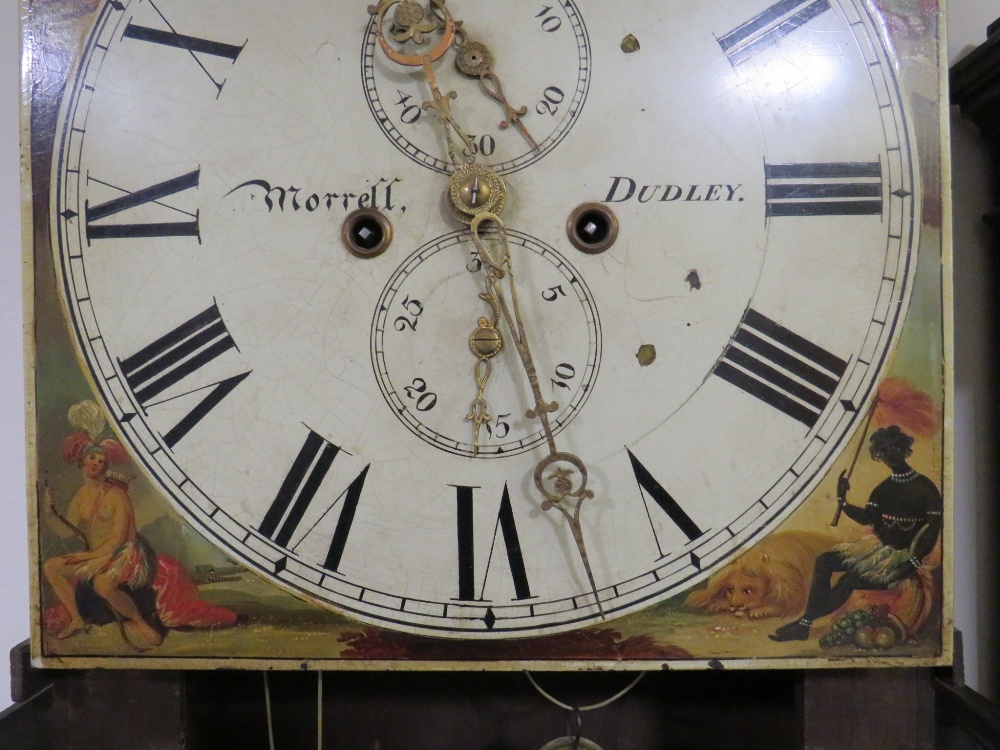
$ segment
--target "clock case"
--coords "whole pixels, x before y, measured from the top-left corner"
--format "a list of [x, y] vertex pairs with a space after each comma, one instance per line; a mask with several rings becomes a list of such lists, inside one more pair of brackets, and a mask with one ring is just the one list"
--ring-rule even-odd
[[[914, 464], [941, 490], [945, 506], [944, 530], [924, 576], [923, 600], [914, 604], [887, 596], [861, 597], [814, 628], [817, 634], [802, 643], [776, 643], [766, 636], [789, 618], [751, 619], [691, 606], [688, 591], [642, 613], [560, 635], [510, 640], [445, 640], [403, 634], [359, 623], [265, 583], [215, 550], [155, 491], [137, 462], [125, 461], [125, 471], [136, 475], [127, 489], [142, 533], [156, 551], [160, 573], [174, 564], [183, 584], [180, 602], [209, 615], [171, 620], [157, 605], [157, 592], [150, 589], [141, 605], [146, 619], [165, 637], [159, 646], [142, 641], [92, 591], [86, 603], [77, 595], [88, 628], [72, 637], [59, 638], [59, 605], [44, 577], [44, 561], [83, 549], [82, 543], [53, 534], [42, 507], [46, 488], [53, 487], [62, 506], [80, 484], [80, 466], [64, 460], [65, 441], [77, 423], [66, 420], [71, 408], [99, 398], [72, 345], [66, 315], [57, 292], [53, 262], [49, 195], [61, 103], [102, 0], [22, 0], [22, 204], [24, 235], [25, 342], [32, 609], [31, 655], [35, 664], [44, 667], [320, 669], [659, 669], [935, 666], [950, 663], [952, 650], [951, 561], [952, 445], [951, 264], [949, 215], [943, 12], [933, 1], [881, 0], [871, 5], [899, 62], [897, 73], [913, 125], [923, 188], [918, 282], [898, 348], [908, 354], [896, 357], [885, 373], [904, 382], [933, 383], [924, 389], [939, 416], [932, 433], [916, 442]], [[847, 640], [822, 648], [818, 633], [836, 634], [848, 611], [876, 613], [876, 625], [893, 630], [891, 642], [883, 648]], [[834, 510], [830, 497], [840, 459], [803, 507], [819, 505]], [[864, 437], [857, 433], [844, 451], [845, 461]], [[795, 527], [796, 512], [785, 524]], [[851, 497], [859, 504], [860, 488]]]

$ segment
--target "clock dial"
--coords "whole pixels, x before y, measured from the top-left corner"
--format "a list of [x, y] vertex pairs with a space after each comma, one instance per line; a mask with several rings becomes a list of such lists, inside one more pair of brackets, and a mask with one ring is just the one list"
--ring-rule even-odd
[[[495, 315], [484, 301], [473, 305], [482, 289], [481, 262], [466, 229], [433, 239], [409, 257], [391, 277], [376, 307], [372, 333], [372, 354], [378, 383], [391, 409], [412, 432], [438, 448], [466, 456], [499, 457], [528, 450], [545, 442], [537, 420], [525, 418], [523, 404], [532, 397], [515, 359], [507, 356], [495, 357], [488, 385], [491, 419], [484, 422], [478, 452], [473, 447], [473, 431], [466, 413], [477, 392], [474, 369], [477, 358], [470, 349], [469, 337], [477, 328], [478, 317]], [[524, 233], [510, 233], [509, 240], [518, 260], [521, 303], [531, 319], [545, 319], [546, 325], [559, 332], [538, 356], [539, 376], [561, 405], [549, 420], [556, 433], [581, 412], [597, 377], [600, 359], [600, 326], [595, 303], [582, 275], [561, 254]], [[508, 350], [514, 345], [498, 320], [493, 325]], [[465, 308], [473, 314], [464, 319], [455, 315], [456, 310]]]
[[[590, 43], [583, 17], [573, 0], [547, 5], [520, 0], [505, 5], [502, 19], [496, 17], [496, 9], [485, 5], [472, 5], [461, 13], [467, 35], [462, 44], [488, 44], [475, 60], [481, 64], [486, 55], [489, 68], [497, 72], [501, 83], [463, 74], [449, 58], [435, 74], [443, 91], [455, 90], [463, 103], [462, 120], [476, 151], [501, 175], [532, 165], [561, 143], [579, 117], [586, 100], [592, 69]], [[378, 125], [390, 142], [415, 162], [445, 175], [454, 170], [446, 156], [446, 144], [430, 112], [421, 106], [431, 95], [424, 80], [388, 61], [377, 46], [374, 18], [365, 31], [363, 54], [364, 93]], [[528, 108], [521, 127], [510, 125], [498, 98], [506, 98], [514, 109]], [[488, 30], [490, 38], [477, 39], [477, 30]]]
[[[319, 1], [218, 3], [117, 1], [103, 5], [64, 107], [52, 193], [56, 269], [79, 351], [120, 433], [155, 483], [206, 537], [273, 582], [362, 620], [412, 632], [452, 637], [502, 638], [568, 630], [657, 603], [697, 583], [788, 516], [817, 484], [862, 419], [906, 313], [919, 221], [914, 156], [889, 54], [862, 0], [682, 4], [650, 17], [646, 5], [576, 1], [550, 7], [517, 2], [497, 13], [482, 5], [448, 4], [469, 40], [487, 44], [508, 101], [530, 107], [523, 121], [537, 148], [516, 127], [498, 128], [504, 107], [453, 67], [454, 51], [434, 64], [441, 89], [457, 91], [451, 111], [473, 137], [479, 160], [508, 175], [504, 222], [542, 395], [560, 404], [551, 419], [560, 448], [584, 459], [594, 495], [581, 516], [599, 607], [570, 530], [556, 514], [544, 513], [531, 473], [547, 452], [524, 373], [510, 340], [492, 359], [479, 452], [468, 413], [478, 390], [468, 338], [490, 308], [470, 235], [446, 207], [448, 155], [420, 68], [400, 68], [380, 54], [364, 8], [330, 11]], [[601, 203], [618, 220], [618, 239], [601, 253], [580, 253], [567, 237], [567, 218], [586, 203]], [[340, 241], [342, 222], [357, 209], [379, 211], [392, 227], [392, 243], [375, 258], [350, 254]]]

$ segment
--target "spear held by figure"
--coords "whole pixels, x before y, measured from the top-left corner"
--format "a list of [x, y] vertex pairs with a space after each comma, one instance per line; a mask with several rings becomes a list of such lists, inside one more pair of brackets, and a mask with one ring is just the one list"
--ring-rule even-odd
[[930, 395], [915, 388], [903, 378], [892, 377], [884, 380], [880, 385], [866, 417], [865, 425], [849, 468], [841, 472], [837, 486], [838, 506], [830, 526], [837, 527], [846, 501], [846, 494], [850, 486], [849, 482], [857, 463], [873, 420], [879, 428], [894, 425], [915, 437], [927, 437], [935, 433], [939, 426], [940, 415]]
[[46, 472], [38, 488], [39, 495], [47, 512], [51, 513], [54, 518], [65, 526], [75, 535], [82, 540], [85, 550], [89, 552], [90, 548], [89, 541], [81, 529], [75, 525], [59, 512], [56, 508], [49, 480], [48, 473]]

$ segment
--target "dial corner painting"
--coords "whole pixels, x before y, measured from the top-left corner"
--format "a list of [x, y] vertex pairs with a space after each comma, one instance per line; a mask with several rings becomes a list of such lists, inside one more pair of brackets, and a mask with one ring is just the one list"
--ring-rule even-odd
[[313, 0], [35, 0], [24, 15], [27, 196], [34, 206], [26, 259], [31, 271], [32, 466], [33, 654], [44, 666], [185, 668], [604, 669], [926, 666], [951, 662], [951, 581], [949, 186], [943, 164], [940, 10], [935, 0], [726, 0], [655, 9], [644, 3], [510, 1], [503, 10], [463, 0], [383, 0], [373, 5]]

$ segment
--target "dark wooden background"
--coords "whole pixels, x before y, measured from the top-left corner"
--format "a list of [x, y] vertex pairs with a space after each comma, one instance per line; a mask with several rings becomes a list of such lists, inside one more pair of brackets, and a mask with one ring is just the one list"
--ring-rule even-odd
[[[798, 748], [817, 750], [1000, 750], [1000, 710], [961, 684], [961, 670], [910, 669], [869, 670], [656, 672], [647, 674], [631, 692], [609, 706], [583, 714], [583, 735], [605, 750], [780, 750]], [[27, 643], [12, 651], [15, 706], [0, 715], [0, 750], [265, 750], [269, 748], [263, 672], [85, 671], [32, 670], [28, 662]], [[323, 748], [341, 750], [537, 750], [551, 740], [569, 734], [574, 716], [540, 696], [521, 673], [328, 672], [323, 675]], [[317, 748], [317, 674], [313, 672], [269, 672], [275, 750]], [[536, 673], [542, 686], [565, 703], [589, 705], [613, 696], [633, 678], [629, 673]]]

